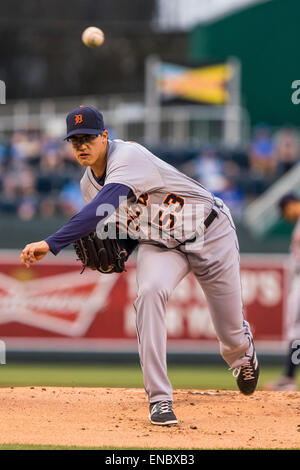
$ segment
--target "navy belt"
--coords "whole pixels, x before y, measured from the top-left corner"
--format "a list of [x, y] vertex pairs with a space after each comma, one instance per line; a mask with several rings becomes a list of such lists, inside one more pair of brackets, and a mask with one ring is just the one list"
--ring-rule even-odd
[[[213, 208], [207, 217], [204, 221], [204, 225], [206, 229], [209, 227], [214, 220], [214, 219], [218, 217], [218, 212], [214, 209]], [[196, 235], [190, 239], [185, 241], [186, 242], [182, 242], [180, 245], [187, 243], [193, 243], [196, 239], [197, 238]], [[214, 205], [216, 205], [218, 207], [222, 207], [221, 205], [217, 205], [219, 204], [215, 201], [214, 200]]]
[[[214, 219], [218, 217], [218, 212], [214, 209], [213, 208], [207, 217], [204, 222], [205, 227], [208, 228], [214, 220]], [[222, 200], [218, 200], [214, 199], [214, 206], [218, 207], [219, 209], [223, 207], [223, 203]]]
[[[213, 208], [207, 217], [204, 221], [204, 225], [206, 229], [209, 227], [214, 220], [214, 219], [218, 217], [219, 213], [214, 209]], [[195, 235], [190, 239], [180, 243], [175, 247], [177, 248], [182, 245], [184, 245], [187, 243], [193, 243], [197, 238], [197, 236]], [[219, 208], [223, 208], [223, 204], [221, 200], [220, 202], [215, 199], [214, 200], [214, 205]]]
[[214, 220], [217, 216], [218, 218], [218, 212], [214, 209], [212, 209], [210, 213], [207, 217], [204, 222], [205, 227], [208, 228]]

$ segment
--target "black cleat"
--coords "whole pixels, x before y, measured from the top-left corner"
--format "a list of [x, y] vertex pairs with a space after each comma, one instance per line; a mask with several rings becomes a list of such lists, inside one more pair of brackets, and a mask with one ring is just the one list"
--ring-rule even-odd
[[233, 370], [233, 375], [236, 379], [237, 384], [241, 393], [245, 395], [251, 395], [255, 390], [257, 386], [259, 375], [259, 368], [255, 350], [254, 345], [253, 346], [253, 354], [247, 363]]
[[177, 424], [178, 422], [172, 408], [172, 401], [161, 401], [154, 403], [150, 404], [150, 411], [149, 418], [152, 424], [159, 425], [168, 425]]

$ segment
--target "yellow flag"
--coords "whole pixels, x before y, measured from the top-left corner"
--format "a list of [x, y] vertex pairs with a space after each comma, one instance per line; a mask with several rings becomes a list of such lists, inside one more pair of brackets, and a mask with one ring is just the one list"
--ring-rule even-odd
[[187, 100], [199, 101], [207, 103], [220, 105], [228, 102], [229, 95], [227, 89], [227, 83], [231, 78], [233, 74], [233, 68], [227, 64], [221, 64], [205, 66], [197, 68], [190, 68], [178, 66], [171, 64], [162, 64], [157, 83], [158, 88], [163, 95], [171, 97], [180, 97]]

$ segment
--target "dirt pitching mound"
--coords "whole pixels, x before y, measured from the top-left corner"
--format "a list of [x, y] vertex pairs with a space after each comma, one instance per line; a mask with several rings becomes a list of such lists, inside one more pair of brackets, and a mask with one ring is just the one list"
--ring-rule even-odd
[[141, 448], [186, 449], [233, 448], [300, 448], [300, 392], [257, 392], [252, 396], [246, 397], [235, 391], [218, 391], [175, 390], [174, 395], [174, 409], [179, 421], [177, 426], [164, 427], [151, 425], [148, 416], [148, 405], [145, 392], [141, 389], [24, 387], [0, 389], [0, 443], [7, 443], [90, 446], [99, 447], [103, 446]]

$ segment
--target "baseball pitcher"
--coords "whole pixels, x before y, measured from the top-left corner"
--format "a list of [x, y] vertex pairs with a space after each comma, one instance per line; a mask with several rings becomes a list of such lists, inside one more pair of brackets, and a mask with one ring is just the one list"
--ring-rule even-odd
[[[145, 389], [150, 405], [149, 417], [152, 424], [163, 425], [177, 424], [177, 419], [173, 410], [172, 386], [167, 376], [165, 311], [168, 300], [176, 286], [190, 271], [194, 273], [204, 291], [220, 346], [221, 355], [232, 370], [240, 391], [246, 395], [252, 394], [257, 386], [259, 369], [250, 328], [243, 314], [240, 277], [239, 250], [235, 227], [229, 210], [221, 200], [216, 198], [200, 184], [177, 170], [154, 155], [144, 147], [136, 143], [119, 140], [109, 140], [102, 114], [94, 108], [86, 106], [77, 108], [67, 115], [67, 138], [72, 146], [75, 158], [86, 170], [81, 181], [81, 188], [86, 206], [58, 231], [44, 240], [26, 245], [20, 256], [21, 262], [27, 267], [41, 259], [50, 251], [55, 255], [66, 246], [75, 243], [85, 266], [101, 265], [100, 272], [121, 272], [109, 252], [103, 244], [113, 237], [103, 228], [114, 224], [118, 229], [118, 247], [114, 258], [125, 262], [130, 252], [126, 243], [130, 240], [138, 244], [137, 267], [137, 280], [138, 290], [135, 302], [137, 339]], [[127, 254], [124, 259], [120, 256], [124, 248]], [[100, 241], [95, 244], [95, 230]], [[104, 256], [105, 267], [101, 264]]]

